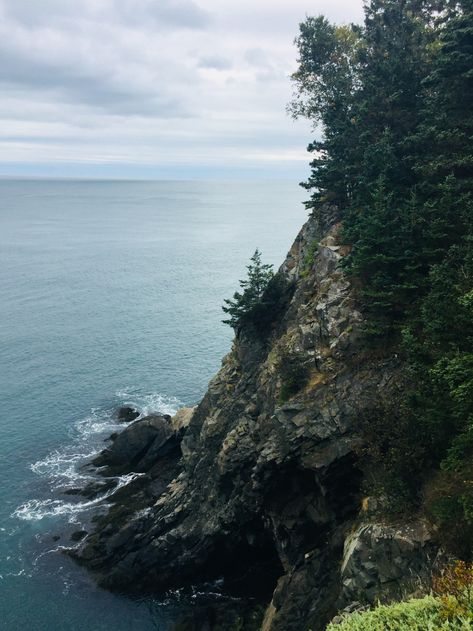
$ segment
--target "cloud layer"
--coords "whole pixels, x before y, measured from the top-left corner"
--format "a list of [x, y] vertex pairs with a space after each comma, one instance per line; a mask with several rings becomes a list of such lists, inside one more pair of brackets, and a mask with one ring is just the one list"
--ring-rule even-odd
[[158, 177], [163, 173], [189, 177], [206, 169], [209, 175], [223, 164], [235, 172], [263, 171], [270, 174], [286, 169], [301, 169], [308, 162], [304, 149], [310, 137], [307, 122], [293, 123], [284, 112], [292, 91], [288, 77], [295, 67], [296, 52], [292, 43], [300, 21], [308, 14], [322, 13], [339, 22], [360, 19], [362, 0], [305, 1], [294, 0], [278, 3], [267, 0], [241, 0], [237, 3], [223, 0], [46, 0], [0, 0], [0, 83], [3, 95], [0, 104], [0, 173], [47, 173], [50, 166], [56, 165], [51, 173], [77, 174], [106, 165], [123, 175], [128, 165], [135, 176], [145, 166], [147, 175]]

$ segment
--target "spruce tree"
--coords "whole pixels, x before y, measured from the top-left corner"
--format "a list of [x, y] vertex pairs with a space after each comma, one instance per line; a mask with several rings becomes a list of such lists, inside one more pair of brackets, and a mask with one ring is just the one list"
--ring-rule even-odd
[[[316, 152], [307, 186], [313, 195], [307, 205], [314, 212], [324, 212], [323, 202], [328, 199], [338, 204], [342, 221], [341, 240], [351, 247], [343, 262], [365, 317], [367, 338], [380, 346], [378, 350], [405, 358], [404, 392], [391, 408], [373, 416], [368, 454], [389, 482], [383, 490], [407, 489], [409, 498], [424, 502], [424, 509], [439, 525], [446, 542], [460, 554], [473, 555], [473, 227], [473, 0], [369, 0], [365, 5], [365, 21], [363, 27], [335, 27], [322, 18], [307, 18], [298, 37], [299, 68], [294, 77], [300, 96], [292, 110], [322, 125], [323, 137], [310, 147]], [[421, 491], [428, 471], [431, 479], [430, 491]], [[462, 533], [461, 540], [451, 541], [454, 529]]]
[[232, 299], [225, 299], [222, 309], [230, 318], [222, 321], [229, 325], [237, 331], [242, 328], [245, 324], [252, 323], [258, 326], [258, 316], [260, 313], [264, 295], [270, 283], [274, 276], [273, 269], [273, 265], [262, 263], [260, 250], [256, 249], [247, 267], [248, 273], [247, 279], [238, 281], [243, 292], [235, 292]]

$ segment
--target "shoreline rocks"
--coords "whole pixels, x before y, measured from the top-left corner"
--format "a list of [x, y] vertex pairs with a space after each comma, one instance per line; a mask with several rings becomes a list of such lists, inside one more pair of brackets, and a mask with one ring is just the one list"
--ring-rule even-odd
[[134, 472], [139, 473], [146, 472], [159, 457], [166, 453], [166, 449], [173, 449], [175, 442], [175, 432], [172, 427], [170, 415], [152, 415], [134, 421], [123, 430], [111, 437], [111, 444], [92, 460], [92, 464], [96, 467], [106, 467], [101, 474], [106, 475], [119, 475]]
[[121, 423], [127, 423], [131, 422], [135, 420], [140, 416], [140, 412], [134, 408], [129, 406], [123, 406], [117, 409], [116, 415], [117, 421]]

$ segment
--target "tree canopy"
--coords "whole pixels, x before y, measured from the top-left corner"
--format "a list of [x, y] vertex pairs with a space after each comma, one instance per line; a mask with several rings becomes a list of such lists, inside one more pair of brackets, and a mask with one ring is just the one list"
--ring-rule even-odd
[[293, 76], [295, 94], [290, 109], [294, 116], [309, 117], [320, 137], [308, 146], [313, 155], [310, 176], [304, 185], [312, 194], [306, 205], [312, 213], [322, 213], [326, 200], [338, 205], [342, 219], [341, 240], [352, 247], [344, 262], [345, 272], [355, 280], [358, 300], [365, 317], [366, 342], [404, 355], [408, 366], [404, 401], [382, 419], [383, 446], [377, 457], [399, 464], [404, 455], [392, 453], [415, 435], [417, 461], [415, 468], [392, 466], [389, 474], [408, 490], [408, 494], [419, 497], [422, 477], [428, 467], [438, 469], [438, 483], [428, 510], [443, 523], [452, 517], [470, 531], [469, 550], [473, 553], [473, 291], [473, 0], [370, 0], [365, 3], [365, 24], [338, 26], [321, 17], [309, 17], [301, 24], [296, 43], [299, 51], [298, 68]]

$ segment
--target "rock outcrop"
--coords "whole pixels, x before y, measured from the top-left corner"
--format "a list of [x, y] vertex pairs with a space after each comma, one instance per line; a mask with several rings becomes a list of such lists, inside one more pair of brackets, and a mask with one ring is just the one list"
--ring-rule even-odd
[[134, 408], [129, 406], [122, 406], [117, 410], [116, 415], [118, 422], [128, 423], [134, 421], [140, 416], [140, 412]]
[[[399, 385], [402, 367], [394, 354], [371, 354], [364, 349], [360, 332], [362, 321], [352, 289], [340, 266], [345, 250], [337, 241], [339, 227], [336, 209], [328, 206], [318, 218], [311, 218], [302, 229], [279, 273], [284, 282], [281, 305], [265, 336], [257, 338], [241, 331], [199, 406], [171, 421], [161, 417], [139, 420], [126, 428], [96, 462], [110, 473], [133, 471], [144, 474], [113, 497], [114, 504], [107, 515], [98, 518], [95, 531], [84, 540], [75, 555], [93, 571], [102, 587], [123, 591], [158, 591], [224, 575], [229, 588], [257, 589], [263, 584], [268, 605], [263, 625], [264, 631], [321, 630], [336, 613], [365, 591], [373, 601], [388, 582], [394, 591], [411, 561], [420, 573], [436, 549], [427, 533], [409, 543], [397, 530], [366, 524], [353, 534], [361, 503], [361, 476], [357, 456], [362, 440], [359, 418]], [[295, 383], [291, 370], [300, 377]]]
[[111, 436], [111, 445], [103, 451], [92, 462], [97, 467], [106, 467], [103, 475], [116, 475], [134, 472], [146, 472], [161, 458], [169, 451], [173, 449], [176, 441], [171, 423], [171, 416], [155, 415], [136, 420], [121, 432]]
[[360, 525], [346, 539], [341, 568], [342, 587], [341, 602], [347, 604], [355, 601], [365, 604], [374, 604], [378, 601], [388, 601], [392, 599], [400, 599], [407, 594], [422, 592], [429, 583], [431, 575], [440, 564], [439, 551], [428, 526], [424, 521], [417, 520], [405, 523], [388, 525], [380, 523], [369, 523]]

